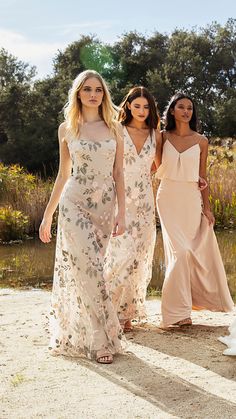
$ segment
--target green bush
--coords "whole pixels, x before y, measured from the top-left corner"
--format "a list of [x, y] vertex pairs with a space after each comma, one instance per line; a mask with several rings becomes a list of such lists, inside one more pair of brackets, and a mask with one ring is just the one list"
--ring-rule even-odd
[[28, 216], [24, 215], [21, 211], [15, 210], [10, 207], [0, 207], [0, 240], [4, 242], [25, 238], [27, 226], [29, 221]]
[[26, 233], [29, 235], [35, 235], [38, 231], [39, 226], [43, 216], [44, 211], [50, 196], [52, 188], [52, 183], [51, 179], [44, 181], [38, 176], [33, 175], [29, 173], [23, 168], [17, 165], [6, 166], [0, 163], [0, 205], [3, 207], [10, 207], [28, 216], [28, 223], [26, 229]]

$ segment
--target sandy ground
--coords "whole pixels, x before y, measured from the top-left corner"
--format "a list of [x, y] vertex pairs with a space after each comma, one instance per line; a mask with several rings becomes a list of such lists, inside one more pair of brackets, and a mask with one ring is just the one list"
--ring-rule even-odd
[[158, 328], [160, 317], [160, 303], [157, 299], [146, 302], [150, 321], [141, 327], [135, 327], [135, 331], [128, 335], [129, 343], [129, 353], [116, 357], [112, 365], [102, 365], [83, 359], [71, 359], [60, 357], [51, 357], [47, 350], [48, 335], [45, 329], [47, 312], [49, 307], [50, 293], [43, 291], [25, 291], [1, 290], [0, 303], [1, 339], [0, 343], [1, 355], [0, 361], [1, 377], [1, 399], [0, 418], [28, 419], [33, 418], [75, 419], [112, 418], [156, 418], [160, 419], [173, 418], [212, 418], [217, 419], [236, 418], [236, 357], [228, 357], [221, 355], [225, 346], [216, 340], [218, 336], [228, 334], [227, 327], [231, 322], [235, 313], [228, 314], [204, 312], [193, 312], [193, 327], [164, 331]]

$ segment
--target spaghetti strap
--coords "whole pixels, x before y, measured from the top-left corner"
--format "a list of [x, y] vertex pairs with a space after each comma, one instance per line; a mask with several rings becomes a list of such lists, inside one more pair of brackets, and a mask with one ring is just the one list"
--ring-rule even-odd
[[207, 309], [213, 311], [229, 311], [233, 309], [233, 303], [227, 283], [225, 271], [212, 225], [210, 227], [206, 217], [202, 212], [201, 192], [198, 188], [200, 157], [200, 147], [197, 143], [180, 153], [168, 139], [163, 150], [162, 163], [156, 172], [161, 181], [157, 194], [157, 207], [162, 229], [165, 255], [166, 270], [162, 293], [162, 314], [164, 327], [191, 318], [191, 311], [193, 306], [198, 309]]

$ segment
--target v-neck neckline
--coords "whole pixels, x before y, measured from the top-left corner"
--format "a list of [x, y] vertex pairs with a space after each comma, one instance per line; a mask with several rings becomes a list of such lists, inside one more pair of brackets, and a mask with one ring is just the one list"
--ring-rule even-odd
[[176, 149], [176, 148], [169, 139], [166, 139], [167, 142], [168, 140], [168, 142], [172, 147], [178, 154], [182, 154], [186, 152], [197, 145], [198, 145], [200, 149], [200, 147], [198, 142], [194, 144], [186, 149], [182, 151], [181, 152]]
[[139, 158], [141, 154], [146, 145], [147, 142], [150, 136], [150, 132], [149, 131], [148, 135], [145, 140], [141, 148], [139, 154], [136, 147], [128, 130], [126, 126], [125, 127], [126, 131], [131, 142], [136, 152], [136, 154]]

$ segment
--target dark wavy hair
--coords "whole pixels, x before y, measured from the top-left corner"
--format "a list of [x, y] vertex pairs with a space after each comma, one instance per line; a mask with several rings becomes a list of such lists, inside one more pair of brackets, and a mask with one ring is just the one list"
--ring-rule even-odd
[[145, 119], [146, 124], [149, 128], [151, 135], [153, 130], [154, 130], [159, 126], [160, 120], [159, 113], [156, 102], [154, 98], [149, 91], [145, 87], [141, 86], [137, 86], [132, 88], [124, 98], [119, 108], [120, 108], [118, 116], [118, 120], [125, 126], [129, 124], [133, 118], [130, 110], [128, 107], [128, 102], [130, 105], [135, 98], [143, 97], [147, 99], [149, 107], [149, 114], [146, 120]]
[[199, 128], [199, 123], [197, 113], [196, 106], [193, 100], [189, 95], [184, 93], [185, 92], [176, 92], [171, 98], [164, 112], [163, 117], [164, 126], [166, 131], [173, 130], [176, 126], [175, 119], [171, 112], [174, 108], [178, 101], [182, 99], [187, 99], [191, 101], [193, 108], [192, 118], [191, 119], [189, 123], [190, 127], [192, 130], [197, 132]]

